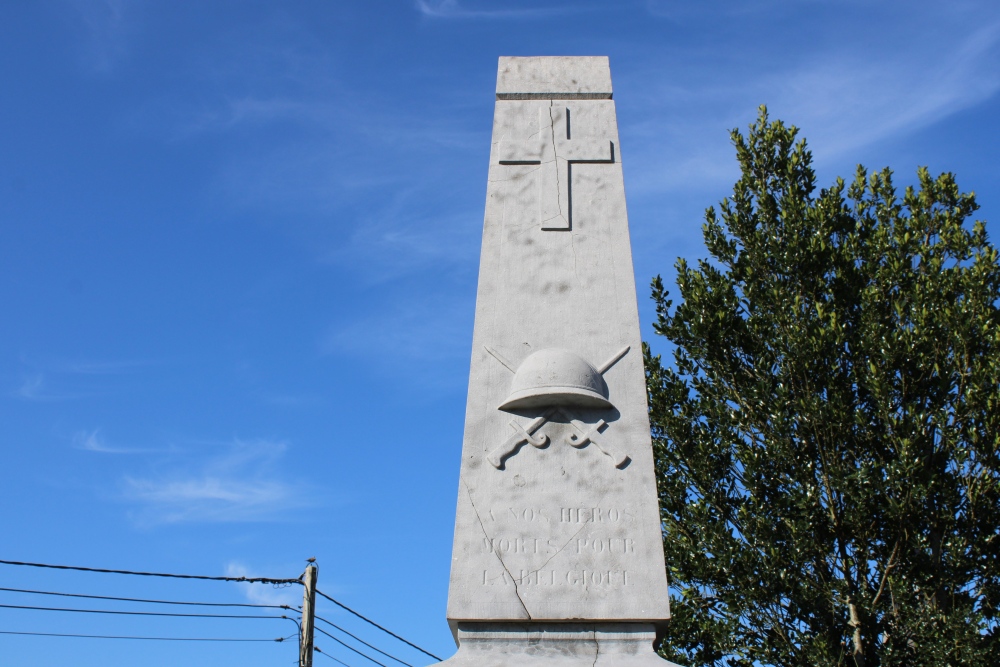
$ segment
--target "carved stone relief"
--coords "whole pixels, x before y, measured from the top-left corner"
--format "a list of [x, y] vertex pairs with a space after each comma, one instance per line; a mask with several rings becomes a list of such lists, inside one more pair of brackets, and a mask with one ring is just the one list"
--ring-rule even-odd
[[559, 419], [570, 425], [572, 431], [562, 439], [566, 444], [579, 449], [591, 445], [611, 459], [616, 468], [624, 468], [631, 459], [603, 435], [609, 424], [602, 418], [593, 423], [586, 423], [573, 408], [615, 409], [608, 396], [608, 387], [601, 376], [630, 351], [630, 347], [626, 346], [614, 354], [598, 367], [592, 365], [582, 357], [567, 350], [556, 348], [546, 348], [530, 354], [516, 367], [492, 347], [485, 346], [486, 351], [514, 375], [508, 397], [497, 409], [510, 412], [544, 410], [524, 426], [515, 419], [508, 422], [514, 433], [488, 454], [487, 459], [495, 468], [503, 470], [505, 460], [516, 454], [525, 443], [537, 448], [547, 447], [550, 436], [540, 432], [546, 423]]
[[568, 231], [572, 229], [572, 165], [578, 163], [615, 163], [614, 143], [606, 139], [582, 138], [573, 139], [571, 131], [571, 109], [551, 102], [549, 106], [539, 108], [538, 132], [525, 140], [505, 139], [500, 142], [498, 163], [504, 165], [539, 165], [536, 175], [539, 195], [539, 207], [538, 212], [541, 229], [545, 231]]

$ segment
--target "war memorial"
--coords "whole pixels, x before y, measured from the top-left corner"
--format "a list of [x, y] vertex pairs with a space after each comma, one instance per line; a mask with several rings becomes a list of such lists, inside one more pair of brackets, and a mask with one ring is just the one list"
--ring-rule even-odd
[[608, 58], [604, 57], [503, 57], [499, 62], [482, 246], [447, 613], [459, 650], [445, 665], [632, 665], [669, 666], [654, 652], [654, 640], [670, 615], [654, 470], [620, 148]]

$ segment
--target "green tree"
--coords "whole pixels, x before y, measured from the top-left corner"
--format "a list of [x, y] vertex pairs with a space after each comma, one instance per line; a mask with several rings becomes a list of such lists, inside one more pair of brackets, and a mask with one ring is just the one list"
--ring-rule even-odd
[[1000, 665], [997, 613], [1000, 594], [1000, 263], [981, 222], [966, 223], [977, 208], [973, 194], [961, 194], [951, 173], [932, 178], [924, 168], [918, 171], [919, 185], [898, 198], [888, 169], [870, 175], [860, 165], [851, 186], [840, 180], [817, 194], [810, 153], [794, 127], [769, 121], [765, 107], [747, 135], [731, 132], [742, 174], [730, 197], [707, 211], [703, 234], [711, 260], [676, 264], [680, 301], [674, 308], [659, 276], [652, 283], [658, 316], [655, 330], [673, 344], [673, 365], [666, 366], [646, 348], [646, 365], [667, 564], [674, 592], [673, 616], [660, 652], [667, 658], [687, 665], [878, 666]]

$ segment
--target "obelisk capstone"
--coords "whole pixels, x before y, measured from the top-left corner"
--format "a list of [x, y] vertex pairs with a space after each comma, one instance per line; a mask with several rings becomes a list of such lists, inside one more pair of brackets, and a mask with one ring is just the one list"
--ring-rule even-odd
[[503, 57], [499, 63], [482, 248], [447, 615], [460, 649], [448, 665], [602, 664], [669, 665], [652, 651], [655, 632], [669, 617], [668, 593], [657, 499], [619, 141], [607, 57]]

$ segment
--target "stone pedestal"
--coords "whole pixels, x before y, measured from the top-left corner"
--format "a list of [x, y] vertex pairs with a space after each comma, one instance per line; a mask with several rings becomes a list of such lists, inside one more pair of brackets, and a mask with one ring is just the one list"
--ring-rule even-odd
[[548, 623], [518, 624], [460, 623], [458, 627], [459, 650], [455, 656], [443, 664], [453, 667], [550, 667], [554, 664], [585, 667], [671, 667], [672, 663], [665, 661], [652, 651], [656, 629], [650, 624], [604, 623]]
[[655, 480], [617, 124], [607, 57], [500, 58], [460, 482], [447, 615], [461, 649], [447, 664], [515, 664], [559, 660], [589, 665], [664, 663], [652, 651], [655, 630], [670, 617]]

